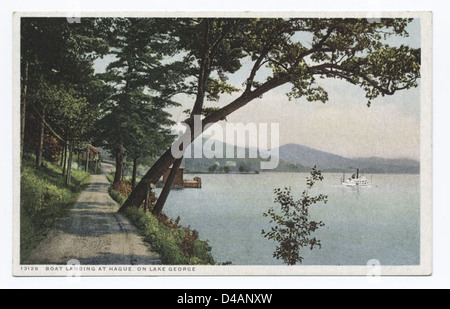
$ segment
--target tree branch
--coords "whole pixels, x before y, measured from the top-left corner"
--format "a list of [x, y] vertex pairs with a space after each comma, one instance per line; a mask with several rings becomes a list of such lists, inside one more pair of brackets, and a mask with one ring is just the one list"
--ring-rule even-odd
[[263, 84], [253, 91], [248, 92], [244, 92], [239, 98], [217, 111], [213, 113], [206, 117], [203, 121], [203, 126], [223, 120], [229, 115], [235, 111], [246, 105], [247, 103], [271, 90], [288, 82], [289, 82], [289, 79], [284, 77], [276, 77], [269, 80]]
[[316, 52], [332, 52], [336, 50], [330, 48], [326, 49], [322, 48], [325, 43], [332, 34], [336, 28], [335, 26], [330, 26], [332, 27], [328, 28], [327, 32], [323, 38], [309, 50], [303, 53], [301, 53], [294, 65], [295, 67], [299, 64], [302, 59]]
[[209, 70], [208, 66], [209, 60], [209, 33], [210, 27], [208, 18], [203, 19], [205, 23], [204, 36], [204, 46], [199, 75], [198, 80], [198, 85], [196, 101], [195, 101], [191, 116], [200, 114], [203, 107], [204, 100], [206, 89], [206, 82], [208, 78], [207, 73]]
[[240, 21], [238, 20], [231, 25], [232, 26], [227, 27], [212, 45], [211, 48], [211, 50], [209, 54], [211, 59], [212, 58], [213, 58], [216, 52], [219, 45], [223, 40]]
[[264, 59], [268, 54], [274, 42], [274, 40], [272, 40], [264, 46], [258, 58], [253, 66], [250, 74], [248, 80], [247, 78], [246, 88], [244, 92], [251, 92], [252, 85], [257, 72], [260, 68]]
[[[340, 65], [328, 63], [326, 64], [322, 64], [311, 68], [311, 72], [314, 74], [324, 74], [335, 75], [345, 79], [353, 84], [357, 84], [351, 79], [351, 76], [356, 76], [361, 78], [368, 83], [374, 88], [386, 95], [393, 95], [397, 91], [406, 89], [410, 86], [406, 85], [401, 87], [396, 87], [392, 89], [385, 88], [381, 86], [378, 82], [369, 77], [368, 75], [356, 70], [353, 70], [349, 68], [346, 68]], [[333, 69], [338, 70], [340, 71], [333, 71]], [[332, 70], [326, 70], [330, 68]], [[411, 82], [416, 79], [412, 79]]]

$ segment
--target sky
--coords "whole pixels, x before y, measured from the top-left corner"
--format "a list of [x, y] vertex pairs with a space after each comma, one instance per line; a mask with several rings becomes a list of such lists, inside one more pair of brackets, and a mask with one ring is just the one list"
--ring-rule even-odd
[[[368, 109], [364, 91], [359, 87], [340, 80], [326, 79], [320, 80], [319, 84], [326, 89], [329, 95], [329, 100], [324, 104], [320, 102], [309, 102], [303, 98], [290, 101], [285, 94], [291, 89], [288, 84], [268, 92], [260, 99], [256, 99], [226, 118], [228, 123], [279, 123], [280, 133], [279, 145], [292, 143], [298, 144], [347, 157], [371, 157], [420, 159], [420, 87], [401, 91], [392, 96], [380, 97], [372, 101], [372, 106]], [[387, 42], [392, 45], [404, 44], [416, 48], [420, 47], [420, 21], [416, 19], [406, 28], [411, 36], [396, 41], [391, 39]], [[194, 98], [179, 94], [176, 99], [182, 106], [169, 109], [173, 120], [179, 123], [186, 118], [184, 110], [192, 108]], [[243, 67], [231, 77], [229, 83], [241, 86], [248, 73], [251, 63], [243, 63]], [[238, 94], [222, 96], [219, 102], [206, 103], [206, 106], [222, 107], [232, 101]], [[96, 71], [103, 71], [105, 66], [111, 59], [106, 58], [96, 63]], [[241, 147], [248, 146], [248, 141], [240, 140], [234, 143]], [[226, 122], [220, 123], [223, 127]]]

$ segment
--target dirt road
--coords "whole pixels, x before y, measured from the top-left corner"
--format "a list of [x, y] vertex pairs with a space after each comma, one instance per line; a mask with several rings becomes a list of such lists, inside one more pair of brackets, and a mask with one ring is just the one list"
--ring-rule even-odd
[[[158, 254], [151, 251], [136, 230], [125, 217], [117, 213], [119, 206], [109, 195], [107, 191], [109, 183], [104, 175], [92, 175], [91, 182], [87, 188], [82, 192], [79, 198], [67, 215], [39, 246], [32, 253], [26, 264], [67, 264], [69, 260], [77, 260], [83, 265], [148, 265], [161, 263]], [[103, 163], [103, 170], [108, 171], [115, 168], [111, 165]]]

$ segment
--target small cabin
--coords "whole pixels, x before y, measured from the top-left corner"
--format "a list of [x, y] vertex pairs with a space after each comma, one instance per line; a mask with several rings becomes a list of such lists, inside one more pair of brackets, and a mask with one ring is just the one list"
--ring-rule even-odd
[[94, 147], [90, 145], [80, 152], [80, 160], [84, 161], [84, 162], [88, 161], [89, 162], [94, 162], [99, 160], [100, 158], [100, 154], [99, 150]]

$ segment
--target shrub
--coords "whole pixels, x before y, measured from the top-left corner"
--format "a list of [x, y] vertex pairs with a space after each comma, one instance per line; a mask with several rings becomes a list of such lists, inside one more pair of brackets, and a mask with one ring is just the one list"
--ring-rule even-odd
[[[207, 242], [199, 240], [199, 235], [197, 231], [184, 228], [179, 225], [180, 217], [175, 220], [171, 219], [162, 213], [156, 217], [151, 214], [153, 205], [149, 205], [149, 212], [145, 212], [142, 208], [130, 208], [125, 211], [124, 215], [129, 218], [136, 227], [141, 230], [145, 237], [145, 241], [149, 243], [154, 251], [160, 254], [163, 263], [173, 265], [177, 264], [192, 265], [211, 265], [215, 263], [211, 253], [211, 248]], [[117, 202], [122, 205], [132, 191], [130, 182], [122, 181], [117, 184], [109, 188], [110, 196]], [[111, 181], [113, 180], [113, 175], [110, 175]]]
[[130, 208], [125, 211], [125, 216], [129, 218], [135, 226], [141, 230], [145, 237], [145, 241], [149, 243], [154, 251], [160, 254], [161, 258], [163, 264], [178, 265], [210, 265], [214, 264], [214, 260], [211, 254], [211, 248], [206, 241], [202, 241], [198, 239], [198, 232], [187, 229], [169, 227], [160, 222], [157, 218], [150, 213], [146, 213], [142, 209], [134, 208]]
[[112, 186], [112, 190], [117, 191], [117, 192], [125, 197], [128, 197], [132, 190], [132, 187], [130, 182], [124, 181], [119, 181], [119, 182]]
[[198, 238], [198, 232], [194, 230], [195, 231], [192, 231], [188, 229], [184, 230], [184, 235], [182, 238], [181, 243], [181, 247], [182, 251], [185, 256], [190, 258], [194, 256], [195, 252], [195, 242]]
[[106, 175], [107, 180], [111, 183], [113, 183], [114, 179], [114, 173], [110, 173]]
[[59, 162], [61, 151], [61, 146], [55, 137], [48, 133], [46, 133], [44, 137], [43, 157], [48, 161], [55, 164]]
[[110, 186], [109, 191], [109, 193], [112, 198], [118, 203], [121, 205], [126, 201], [126, 198], [117, 191], [113, 190]]

